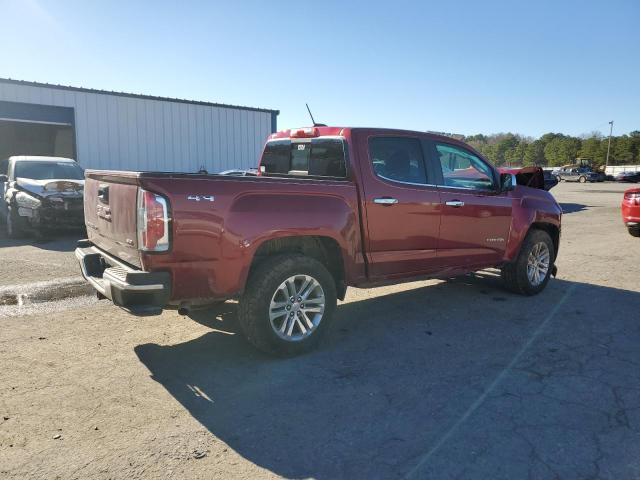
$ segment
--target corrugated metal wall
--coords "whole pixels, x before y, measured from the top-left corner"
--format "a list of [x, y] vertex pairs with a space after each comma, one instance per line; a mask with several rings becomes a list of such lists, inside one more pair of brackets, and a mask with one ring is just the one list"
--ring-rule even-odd
[[54, 106], [73, 107], [75, 112], [76, 148], [78, 161], [84, 168], [196, 172], [202, 165], [211, 173], [232, 168], [247, 168], [256, 166], [265, 140], [272, 131], [272, 112], [163, 100], [81, 91], [71, 89], [28, 85], [0, 81], [0, 100]]

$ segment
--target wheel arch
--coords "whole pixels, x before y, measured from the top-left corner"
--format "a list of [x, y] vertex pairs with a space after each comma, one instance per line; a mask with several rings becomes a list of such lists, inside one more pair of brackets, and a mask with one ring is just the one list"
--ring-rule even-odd
[[345, 264], [342, 249], [339, 244], [334, 238], [326, 236], [302, 235], [288, 236], [267, 239], [259, 244], [253, 256], [248, 273], [248, 278], [264, 260], [275, 255], [290, 253], [301, 254], [316, 259], [326, 267], [334, 279], [338, 299], [343, 300], [346, 294]]
[[544, 231], [549, 234], [552, 240], [554, 248], [554, 261], [557, 257], [559, 248], [560, 234], [560, 230], [558, 226], [547, 222], [533, 222], [527, 231], [527, 235], [533, 230], [539, 230]]

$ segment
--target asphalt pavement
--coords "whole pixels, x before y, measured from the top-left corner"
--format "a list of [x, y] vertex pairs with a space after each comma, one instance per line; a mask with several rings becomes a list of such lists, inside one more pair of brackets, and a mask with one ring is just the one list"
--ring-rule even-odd
[[340, 303], [333, 329], [317, 351], [294, 359], [274, 359], [253, 350], [238, 332], [233, 301], [183, 318], [171, 311], [156, 317], [136, 318], [105, 302], [80, 296], [77, 303], [54, 303], [47, 309], [0, 317], [0, 395], [0, 476], [4, 478], [232, 478], [403, 479], [640, 479], [640, 242], [622, 226], [619, 208], [623, 185], [603, 184], [561, 184], [552, 191], [565, 209], [557, 278], [537, 297], [524, 297], [505, 292], [495, 271], [486, 271], [449, 281], [427, 281], [367, 290], [350, 289], [346, 301]]

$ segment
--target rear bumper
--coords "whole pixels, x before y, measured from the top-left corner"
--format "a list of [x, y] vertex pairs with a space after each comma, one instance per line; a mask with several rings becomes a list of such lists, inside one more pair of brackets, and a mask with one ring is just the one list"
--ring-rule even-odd
[[82, 274], [99, 294], [109, 299], [115, 304], [136, 315], [158, 315], [169, 301], [171, 290], [171, 278], [169, 272], [147, 272], [136, 269], [105, 253], [86, 240], [80, 240], [74, 254], [79, 262]]

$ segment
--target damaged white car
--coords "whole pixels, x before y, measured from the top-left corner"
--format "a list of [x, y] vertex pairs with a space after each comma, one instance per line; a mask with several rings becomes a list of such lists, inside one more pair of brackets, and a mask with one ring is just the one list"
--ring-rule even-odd
[[43, 236], [49, 231], [65, 229], [78, 229], [84, 227], [83, 203], [84, 183], [84, 171], [75, 160], [61, 157], [26, 156], [13, 156], [0, 161], [0, 218], [4, 219], [8, 236], [17, 237], [27, 233], [33, 233], [37, 236]]

